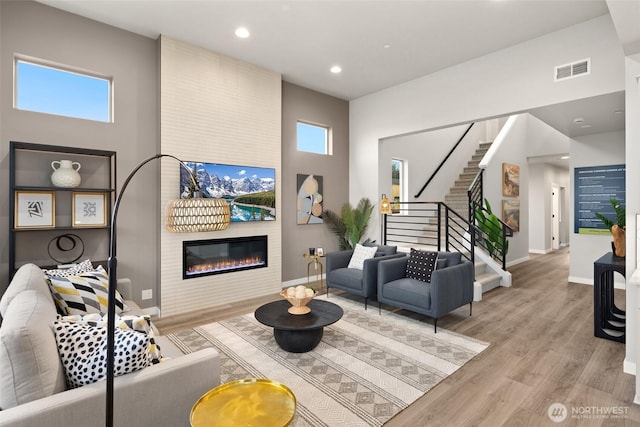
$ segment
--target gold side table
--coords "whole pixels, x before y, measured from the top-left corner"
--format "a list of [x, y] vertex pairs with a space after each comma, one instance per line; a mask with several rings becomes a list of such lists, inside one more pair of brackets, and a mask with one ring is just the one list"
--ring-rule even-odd
[[285, 385], [268, 379], [259, 379], [251, 378], [225, 383], [204, 394], [193, 406], [190, 416], [191, 427], [215, 427], [259, 426], [282, 427], [288, 426], [294, 418], [296, 407], [296, 398], [292, 391]]
[[305, 253], [303, 257], [311, 259], [307, 266], [307, 285], [309, 287], [311, 274], [310, 270], [312, 265], [313, 265], [315, 272], [316, 277], [316, 281], [320, 281], [320, 287], [323, 288], [323, 265], [321, 259], [325, 257], [324, 255], [316, 255], [318, 254], [310, 255], [309, 253]]

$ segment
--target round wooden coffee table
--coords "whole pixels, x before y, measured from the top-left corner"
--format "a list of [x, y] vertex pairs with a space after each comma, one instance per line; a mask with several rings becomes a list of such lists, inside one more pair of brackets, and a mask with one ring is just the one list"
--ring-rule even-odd
[[308, 314], [298, 315], [291, 314], [287, 312], [291, 304], [286, 300], [280, 300], [263, 305], [255, 311], [255, 317], [260, 323], [274, 328], [274, 336], [277, 343], [282, 349], [294, 353], [301, 353], [310, 351], [318, 345], [323, 335], [323, 328], [340, 320], [344, 313], [340, 306], [326, 301], [313, 299], [307, 305], [311, 310]]

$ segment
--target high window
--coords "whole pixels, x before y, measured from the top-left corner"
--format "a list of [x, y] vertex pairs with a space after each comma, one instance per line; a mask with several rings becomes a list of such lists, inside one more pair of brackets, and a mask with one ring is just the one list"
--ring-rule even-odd
[[112, 80], [107, 78], [76, 71], [62, 67], [17, 58], [15, 62], [15, 85], [14, 106], [18, 109], [105, 122], [112, 122]]
[[297, 150], [307, 152], [319, 154], [330, 155], [331, 153], [330, 128], [323, 126], [297, 121]]
[[391, 201], [392, 213], [396, 214], [400, 212], [400, 202], [406, 201], [406, 166], [404, 160], [396, 159], [392, 159], [391, 165], [392, 173], [392, 182]]

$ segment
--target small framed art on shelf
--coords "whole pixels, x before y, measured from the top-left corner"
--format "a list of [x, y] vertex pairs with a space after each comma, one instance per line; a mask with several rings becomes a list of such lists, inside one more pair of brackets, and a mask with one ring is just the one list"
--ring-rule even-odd
[[73, 204], [72, 209], [73, 216], [72, 223], [73, 227], [86, 227], [107, 226], [107, 201], [105, 193], [73, 192], [72, 199]]
[[15, 196], [15, 221], [14, 226], [16, 229], [23, 228], [46, 228], [55, 226], [55, 195], [53, 191], [16, 191]]

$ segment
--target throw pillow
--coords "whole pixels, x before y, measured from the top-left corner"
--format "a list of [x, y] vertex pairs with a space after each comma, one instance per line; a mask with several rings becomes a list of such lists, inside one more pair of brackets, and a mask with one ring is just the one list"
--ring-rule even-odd
[[88, 259], [78, 264], [76, 264], [67, 268], [49, 269], [42, 270], [48, 276], [65, 277], [72, 276], [87, 272], [93, 271], [94, 267], [90, 259]]
[[[55, 301], [61, 305], [66, 304], [66, 307], [61, 308], [64, 314], [76, 314], [99, 313], [105, 314], [107, 312], [108, 298], [108, 289], [109, 281], [107, 273], [100, 265], [96, 270], [78, 275], [66, 277], [49, 277], [49, 281], [54, 292], [58, 293], [64, 303], [57, 300]], [[116, 313], [120, 313], [127, 309], [121, 296], [116, 289]]]
[[434, 271], [438, 258], [438, 253], [436, 252], [419, 250], [412, 248], [407, 263], [405, 276], [425, 282], [430, 283], [432, 272]]
[[361, 269], [359, 270], [363, 269], [364, 262], [366, 259], [373, 258], [377, 249], [376, 247], [366, 247], [356, 243], [356, 248], [355, 248], [347, 268]]
[[378, 245], [372, 242], [366, 242], [365, 241], [364, 246], [369, 247], [376, 247], [376, 250], [375, 257], [379, 257], [383, 256], [392, 255], [397, 253], [397, 246], [382, 245]]
[[[96, 327], [80, 323], [53, 321], [53, 328], [58, 348], [58, 352], [64, 368], [67, 381], [70, 388], [74, 388], [93, 383], [106, 377], [107, 335], [107, 327]], [[130, 330], [115, 329], [115, 355], [114, 374], [117, 376], [143, 369], [149, 365], [149, 337], [145, 334]]]
[[[162, 358], [160, 346], [156, 342], [155, 334], [151, 325], [151, 319], [149, 315], [130, 315], [120, 316], [116, 315], [115, 327], [125, 330], [132, 330], [143, 333], [148, 336], [150, 341], [149, 348], [150, 364], [156, 364], [161, 362]], [[107, 327], [107, 315], [102, 316], [98, 312], [85, 315], [76, 315], [58, 316], [59, 321], [80, 323], [95, 327]]]

